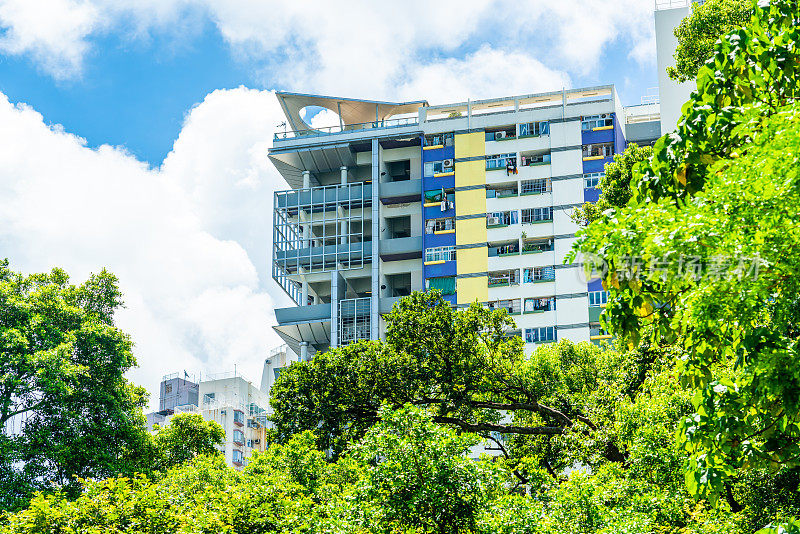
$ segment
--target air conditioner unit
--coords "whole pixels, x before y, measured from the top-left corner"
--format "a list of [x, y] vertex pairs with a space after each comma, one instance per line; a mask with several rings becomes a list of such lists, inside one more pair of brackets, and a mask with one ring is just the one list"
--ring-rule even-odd
[[501, 223], [501, 219], [498, 217], [488, 217], [487, 222], [489, 226], [502, 224]]
[[453, 167], [454, 161], [453, 163], [453, 159], [446, 159], [442, 161], [443, 168], [444, 167]]
[[506, 134], [507, 135], [505, 131], [498, 131], [500, 132], [495, 132], [494, 136], [495, 140], [503, 139], [506, 138]]

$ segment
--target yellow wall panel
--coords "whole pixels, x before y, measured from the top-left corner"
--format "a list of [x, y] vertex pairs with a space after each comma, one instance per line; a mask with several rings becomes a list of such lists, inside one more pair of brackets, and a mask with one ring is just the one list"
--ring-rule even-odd
[[485, 277], [461, 278], [457, 278], [457, 304], [470, 304], [476, 300], [482, 303], [488, 301], [488, 279]]
[[486, 246], [473, 248], [459, 249], [456, 252], [457, 274], [483, 273], [488, 271], [488, 250]]
[[485, 135], [483, 131], [478, 132], [475, 132], [455, 135], [454, 142], [455, 158], [463, 158], [475, 156], [485, 156]]
[[481, 214], [486, 214], [486, 191], [483, 189], [473, 189], [475, 190], [455, 191], [455, 204], [456, 216], [466, 215]]
[[456, 220], [456, 245], [461, 245], [478, 243], [482, 243], [487, 241], [486, 219], [482, 217], [473, 219]]
[[486, 181], [485, 159], [469, 161], [455, 163], [455, 186], [460, 187], [474, 185], [484, 185]]

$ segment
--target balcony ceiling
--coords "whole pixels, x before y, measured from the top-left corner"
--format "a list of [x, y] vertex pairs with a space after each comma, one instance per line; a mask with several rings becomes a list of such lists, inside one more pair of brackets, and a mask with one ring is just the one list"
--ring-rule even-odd
[[331, 327], [330, 319], [327, 321], [309, 322], [305, 323], [281, 325], [273, 326], [273, 328], [282, 339], [296, 354], [300, 354], [300, 341], [307, 341], [314, 350], [309, 350], [310, 353], [321, 350], [330, 345], [330, 338], [329, 334]]
[[302, 188], [302, 170], [308, 170], [312, 173], [311, 186], [320, 185], [315, 177], [316, 174], [335, 171], [339, 170], [341, 166], [354, 167], [356, 163], [354, 155], [348, 143], [329, 145], [309, 148], [295, 149], [291, 151], [272, 153], [268, 156], [291, 188]]

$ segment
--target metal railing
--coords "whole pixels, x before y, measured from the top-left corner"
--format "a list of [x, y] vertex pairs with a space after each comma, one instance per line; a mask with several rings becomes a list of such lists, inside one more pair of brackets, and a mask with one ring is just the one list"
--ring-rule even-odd
[[655, 0], [655, 10], [661, 10], [678, 8], [687, 7], [694, 3], [702, 5], [704, 2], [704, 0]]
[[336, 134], [337, 133], [356, 131], [383, 128], [389, 128], [416, 125], [418, 125], [418, 117], [406, 117], [402, 118], [388, 119], [362, 123], [346, 124], [342, 126], [333, 126], [296, 130], [285, 130], [282, 132], [275, 132], [274, 139], [280, 140], [294, 138]]

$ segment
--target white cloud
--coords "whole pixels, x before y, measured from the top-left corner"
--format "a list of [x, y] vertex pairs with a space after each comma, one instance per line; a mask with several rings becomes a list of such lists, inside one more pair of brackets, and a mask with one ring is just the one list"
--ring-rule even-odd
[[81, 139], [56, 127], [48, 127], [39, 114], [25, 105], [14, 105], [0, 92], [0, 228], [0, 256], [10, 257], [14, 269], [37, 273], [58, 265], [70, 272], [76, 282], [105, 266], [119, 276], [128, 307], [119, 314], [119, 325], [133, 336], [140, 367], [131, 378], [155, 392], [162, 374], [184, 368], [190, 371], [223, 371], [236, 365], [257, 380], [266, 351], [280, 340], [271, 330], [273, 306], [287, 305], [286, 299], [271, 279], [259, 279], [258, 271], [267, 272], [265, 264], [257, 268], [253, 260], [259, 250], [269, 250], [272, 190], [287, 187], [265, 158], [272, 128], [280, 109], [272, 92], [239, 89], [214, 92], [192, 110], [173, 149], [161, 169], [151, 169], [121, 149], [108, 146], [90, 150]]
[[654, 54], [652, 20], [653, 5], [650, 0], [564, 0], [555, 3], [536, 0], [442, 0], [433, 3], [420, 0], [375, 3], [367, 0], [354, 0], [334, 6], [321, 0], [298, 2], [266, 2], [259, 0], [49, 0], [47, 10], [30, 7], [45, 0], [0, 0], [0, 26], [7, 27], [4, 52], [29, 55], [58, 77], [78, 73], [92, 35], [112, 29], [142, 37], [153, 31], [193, 34], [189, 27], [203, 16], [211, 19], [237, 56], [257, 70], [267, 85], [279, 84], [299, 91], [343, 94], [367, 98], [395, 98], [397, 82], [408, 72], [433, 64], [442, 64], [437, 55], [449, 55], [476, 42], [486, 42], [493, 49], [532, 56], [549, 69], [584, 74], [597, 69], [604, 47], [620, 39], [628, 45], [631, 59], [642, 62], [652, 61]]
[[[462, 59], [452, 58], [420, 66], [409, 73], [408, 80], [399, 89], [400, 98], [410, 100], [423, 96], [432, 104], [442, 104], [504, 95], [542, 92], [562, 89], [571, 85], [569, 77], [566, 73], [550, 69], [534, 58], [520, 52], [509, 52], [492, 49], [489, 45], [485, 45], [477, 51]], [[498, 83], [502, 83], [502, 91], [498, 94]]]
[[88, 36], [97, 29], [100, 22], [98, 11], [94, 4], [87, 0], [0, 0], [0, 51], [7, 54], [17, 55], [28, 54], [31, 58], [56, 79], [67, 79], [80, 75], [83, 65], [83, 60], [89, 49]]

